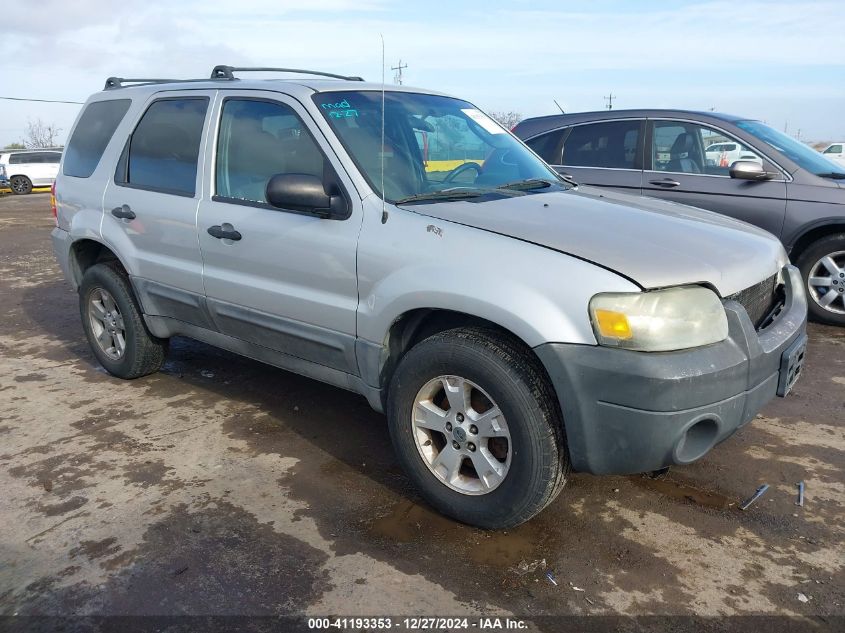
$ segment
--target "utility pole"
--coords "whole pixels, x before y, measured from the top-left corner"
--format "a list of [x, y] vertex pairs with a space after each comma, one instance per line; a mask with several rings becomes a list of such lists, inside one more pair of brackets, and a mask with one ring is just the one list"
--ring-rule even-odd
[[606, 106], [608, 110], [612, 110], [612, 103], [614, 98], [617, 98], [611, 93], [607, 96], [603, 97], [607, 102], [607, 106]]
[[406, 64], [402, 65], [402, 61], [400, 58], [398, 65], [395, 67], [391, 67], [391, 71], [392, 70], [396, 71], [394, 75], [394, 83], [402, 86], [402, 73], [403, 69], [407, 68], [409, 66]]

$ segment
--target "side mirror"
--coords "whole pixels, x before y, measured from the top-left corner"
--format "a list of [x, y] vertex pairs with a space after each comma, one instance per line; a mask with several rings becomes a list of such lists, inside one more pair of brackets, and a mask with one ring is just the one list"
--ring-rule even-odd
[[266, 200], [274, 207], [309, 213], [328, 219], [346, 219], [350, 213], [346, 200], [339, 192], [327, 193], [321, 179], [313, 175], [303, 174], [276, 174], [268, 181], [265, 191]]
[[731, 164], [729, 172], [731, 178], [755, 181], [760, 181], [769, 180], [776, 177], [776, 173], [765, 171], [758, 162], [749, 160], [738, 160]]

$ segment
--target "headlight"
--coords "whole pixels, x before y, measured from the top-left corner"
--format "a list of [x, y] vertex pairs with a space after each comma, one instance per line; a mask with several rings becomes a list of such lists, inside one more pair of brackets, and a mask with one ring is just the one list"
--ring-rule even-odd
[[728, 335], [728, 325], [725, 310], [718, 296], [711, 290], [698, 286], [690, 286], [640, 293], [605, 293], [596, 295], [591, 299], [589, 309], [595, 335], [600, 345], [620, 347], [632, 350], [657, 352], [684, 349], [715, 343], [725, 339]]

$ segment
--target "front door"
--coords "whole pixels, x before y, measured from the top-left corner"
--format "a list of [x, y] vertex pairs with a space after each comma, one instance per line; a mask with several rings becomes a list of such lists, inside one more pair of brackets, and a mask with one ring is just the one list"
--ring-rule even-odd
[[758, 226], [780, 237], [782, 231], [786, 206], [786, 185], [784, 177], [766, 181], [752, 181], [731, 178], [729, 174], [730, 165], [737, 160], [749, 160], [762, 164], [767, 171], [783, 173], [761, 154], [723, 131], [697, 123], [679, 120], [650, 120], [649, 125], [649, 154], [646, 159], [642, 194], [702, 208], [736, 218]]
[[[226, 92], [214, 107], [215, 130], [210, 133], [206, 178], [213, 196], [203, 199], [198, 214], [199, 240], [204, 262], [204, 282], [209, 312], [222, 333], [330, 368], [353, 374], [357, 373], [354, 350], [358, 296], [356, 266], [357, 239], [362, 220], [361, 201], [326, 141], [302, 106], [292, 98], [276, 93]], [[285, 173], [314, 175], [323, 181], [325, 190], [340, 190], [350, 204], [351, 214], [346, 220], [333, 220], [271, 206], [266, 202], [265, 187], [272, 176]]]

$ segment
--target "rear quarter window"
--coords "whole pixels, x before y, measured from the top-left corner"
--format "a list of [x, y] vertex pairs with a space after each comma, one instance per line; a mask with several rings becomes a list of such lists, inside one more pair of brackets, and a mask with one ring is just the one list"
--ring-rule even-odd
[[84, 178], [90, 177], [95, 170], [105, 150], [115, 131], [131, 105], [131, 100], [127, 99], [94, 102], [88, 105], [81, 116], [65, 151], [63, 174], [70, 176]]

